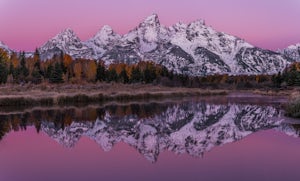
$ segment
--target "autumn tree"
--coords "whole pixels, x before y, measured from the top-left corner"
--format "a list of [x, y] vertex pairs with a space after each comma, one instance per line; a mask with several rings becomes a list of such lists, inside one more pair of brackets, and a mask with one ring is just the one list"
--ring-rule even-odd
[[67, 78], [68, 81], [72, 76], [73, 72], [72, 70], [72, 66], [73, 60], [71, 56], [67, 54], [64, 54], [63, 57], [63, 64], [66, 70], [66, 73], [65, 71]]
[[82, 72], [82, 66], [80, 62], [76, 62], [74, 66], [73, 71], [75, 75], [76, 80], [79, 81], [81, 80]]
[[94, 61], [92, 61], [88, 60], [87, 63], [88, 63], [86, 75], [88, 81], [94, 82], [96, 80], [97, 68], [97, 63]]
[[19, 58], [17, 54], [18, 53], [13, 52], [10, 57], [10, 61], [12, 64], [14, 69], [17, 69], [15, 68], [19, 67], [20, 61], [19, 63]]
[[1, 48], [0, 49], [0, 53], [1, 61], [6, 64], [8, 65], [9, 61], [9, 57], [8, 52]]

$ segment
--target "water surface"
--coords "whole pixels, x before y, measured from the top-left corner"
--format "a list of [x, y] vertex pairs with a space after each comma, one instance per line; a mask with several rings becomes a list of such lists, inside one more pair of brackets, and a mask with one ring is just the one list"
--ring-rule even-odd
[[300, 152], [299, 126], [285, 118], [281, 109], [282, 99], [259, 97], [235, 98], [219, 97], [202, 99], [173, 100], [161, 102], [112, 103], [100, 106], [72, 107], [36, 108], [26, 110], [2, 111], [0, 115], [0, 181], [75, 180], [172, 180], [253, 180], [298, 180], [300, 173], [297, 168], [300, 161]]

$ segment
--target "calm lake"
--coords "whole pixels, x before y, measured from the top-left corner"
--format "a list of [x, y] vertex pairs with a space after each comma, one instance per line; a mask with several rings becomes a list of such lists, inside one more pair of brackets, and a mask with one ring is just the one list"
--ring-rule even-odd
[[281, 107], [285, 99], [268, 97], [235, 95], [227, 97], [190, 98], [181, 100], [152, 101], [125, 103], [108, 103], [104, 105], [93, 106], [20, 109], [2, 109], [0, 113], [0, 181], [97, 181], [101, 180], [108, 181], [126, 180], [131, 181], [170, 180], [170, 181], [199, 180], [209, 181], [214, 180], [231, 181], [235, 180], [252, 181], [262, 180], [279, 181], [285, 180], [298, 181], [300, 177], [299, 167], [300, 161], [300, 127], [295, 120], [290, 120], [284, 117]]

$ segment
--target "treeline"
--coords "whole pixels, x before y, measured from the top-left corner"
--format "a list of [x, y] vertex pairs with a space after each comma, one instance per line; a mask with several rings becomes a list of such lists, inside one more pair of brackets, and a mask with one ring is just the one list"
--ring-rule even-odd
[[89, 82], [94, 83], [98, 81], [103, 82], [137, 83], [150, 83], [162, 77], [169, 75], [169, 71], [163, 66], [155, 64], [152, 62], [146, 62], [142, 61], [137, 64], [128, 65], [123, 63], [115, 64], [110, 64], [108, 67], [104, 65], [103, 61], [80, 59], [73, 60], [71, 56], [62, 53], [46, 61], [41, 61], [39, 52], [36, 50], [33, 57], [26, 57], [24, 52], [18, 53], [20, 54], [13, 53], [9, 56], [4, 50], [0, 50], [0, 83], [31, 83], [38, 84], [43, 82], [56, 83], [76, 83]]
[[277, 75], [273, 75], [272, 78], [272, 83], [273, 81], [274, 86], [280, 88], [280, 87], [293, 86], [300, 86], [300, 64], [299, 62], [295, 62], [285, 69], [282, 73], [280, 71]]
[[280, 72], [276, 75], [234, 75], [222, 74], [208, 75], [204, 77], [197, 77], [174, 73], [162, 65], [158, 65], [152, 62], [148, 62], [142, 61], [136, 64], [129, 65], [124, 63], [112, 64], [106, 67], [103, 61], [79, 59], [74, 60], [71, 56], [62, 53], [46, 61], [41, 61], [39, 52], [36, 50], [33, 57], [26, 57], [24, 52], [18, 53], [13, 53], [9, 55], [5, 51], [0, 49], [0, 83], [15, 83], [13, 84], [28, 83], [39, 84], [44, 82], [49, 83], [82, 83], [87, 82], [91, 83], [102, 82], [115, 82], [127, 84], [136, 83], [153, 83], [168, 86], [198, 87], [203, 88], [227, 88], [238, 89], [261, 88], [269, 88], [291, 86], [300, 86], [300, 64], [296, 62], [282, 72]]

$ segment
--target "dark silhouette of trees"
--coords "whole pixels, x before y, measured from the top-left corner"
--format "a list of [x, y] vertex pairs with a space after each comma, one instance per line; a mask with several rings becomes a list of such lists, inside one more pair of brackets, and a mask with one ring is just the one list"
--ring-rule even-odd
[[102, 82], [106, 80], [106, 72], [105, 67], [103, 63], [99, 61], [97, 65], [96, 76], [96, 81], [98, 81]]
[[60, 63], [56, 62], [53, 70], [50, 75], [49, 81], [52, 83], [63, 83], [63, 77], [62, 79], [63, 71], [61, 67]]

